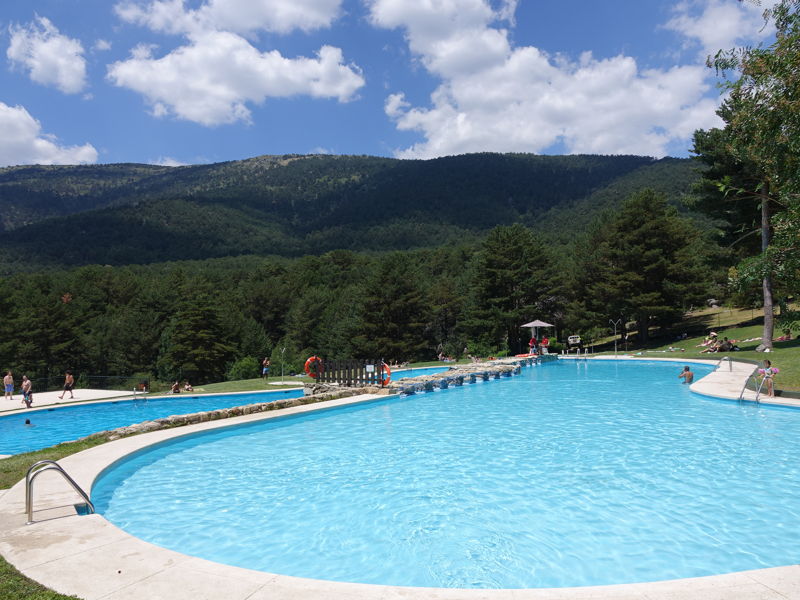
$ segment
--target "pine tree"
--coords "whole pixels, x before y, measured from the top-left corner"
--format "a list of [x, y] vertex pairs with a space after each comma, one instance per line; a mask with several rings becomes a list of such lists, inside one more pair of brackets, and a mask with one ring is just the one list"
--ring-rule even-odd
[[[554, 264], [542, 240], [520, 223], [509, 226], [498, 226], [491, 231], [484, 243], [477, 260], [474, 285], [476, 290], [469, 324], [473, 339], [477, 339], [490, 348], [516, 353], [527, 349], [527, 333], [519, 326], [533, 319], [552, 319], [554, 308], [549, 301], [553, 290], [559, 287], [560, 283], [554, 269]], [[548, 314], [542, 314], [544, 310], [548, 310]]]
[[[598, 317], [598, 325], [606, 326], [607, 319], [622, 315], [637, 322], [640, 342], [648, 341], [650, 324], [668, 325], [678, 321], [689, 304], [701, 300], [709, 279], [709, 272], [704, 263], [705, 252], [699, 233], [688, 219], [680, 217], [675, 208], [668, 204], [665, 197], [646, 188], [627, 199], [608, 224], [598, 232], [596, 257], [584, 267], [593, 272], [589, 277], [585, 295], [587, 304]], [[599, 319], [602, 314], [608, 318]]]
[[408, 254], [393, 253], [381, 261], [376, 273], [369, 281], [365, 294], [359, 334], [354, 339], [356, 351], [362, 358], [383, 358], [388, 361], [425, 360], [433, 357], [434, 351], [426, 335], [426, 325], [429, 321], [427, 303], [418, 283], [418, 274]]
[[201, 282], [188, 283], [180, 291], [182, 298], [175, 313], [161, 337], [161, 348], [158, 359], [158, 373], [165, 380], [187, 379], [192, 382], [203, 383], [223, 380], [227, 366], [234, 356], [234, 347], [228, 343], [227, 334], [222, 326], [218, 307], [213, 300], [209, 291]]

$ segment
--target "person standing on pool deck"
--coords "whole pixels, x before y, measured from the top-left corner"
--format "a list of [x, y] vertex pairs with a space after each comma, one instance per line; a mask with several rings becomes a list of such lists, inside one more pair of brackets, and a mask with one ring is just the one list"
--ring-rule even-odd
[[62, 400], [64, 395], [68, 390], [70, 394], [70, 399], [73, 399], [74, 378], [70, 370], [67, 370], [65, 376], [65, 380], [63, 389], [62, 394], [58, 398]]
[[694, 375], [689, 366], [685, 366], [683, 371], [677, 376], [684, 379], [683, 384], [691, 384], [693, 380]]
[[9, 399], [13, 401], [13, 396], [14, 384], [12, 372], [9, 370], [3, 379], [4, 384], [5, 398]]
[[265, 357], [263, 361], [262, 362], [262, 377], [266, 379], [268, 379], [269, 375], [269, 372], [271, 363], [269, 357]]
[[21, 388], [23, 396], [22, 402], [26, 405], [27, 409], [31, 407], [33, 400], [32, 392], [31, 390], [32, 386], [32, 382], [28, 379], [26, 375], [23, 375]]

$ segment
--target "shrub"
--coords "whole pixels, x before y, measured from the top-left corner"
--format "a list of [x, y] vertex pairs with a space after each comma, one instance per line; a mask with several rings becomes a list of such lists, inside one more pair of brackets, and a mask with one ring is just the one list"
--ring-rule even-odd
[[261, 373], [261, 368], [258, 359], [248, 356], [248, 357], [238, 358], [229, 368], [225, 378], [229, 381], [258, 378]]

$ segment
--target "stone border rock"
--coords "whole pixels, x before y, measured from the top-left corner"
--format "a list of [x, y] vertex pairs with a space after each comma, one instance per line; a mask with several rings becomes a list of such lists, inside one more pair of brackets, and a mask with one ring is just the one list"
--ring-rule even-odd
[[452, 366], [446, 374], [425, 375], [389, 383], [386, 387], [370, 387], [354, 388], [315, 383], [304, 385], [305, 395], [298, 398], [282, 399], [266, 402], [180, 415], [174, 415], [114, 429], [97, 432], [73, 441], [86, 441], [100, 438], [110, 441], [133, 435], [210, 421], [322, 402], [364, 394], [386, 395], [399, 393], [412, 394], [418, 392], [431, 391], [435, 388], [446, 389], [451, 385], [458, 386], [468, 383], [474, 383], [479, 379], [485, 381], [520, 373], [522, 366], [558, 360], [555, 355], [545, 355], [540, 357], [503, 359], [489, 362]]
[[359, 395], [366, 393], [380, 393], [377, 388], [344, 388], [314, 385], [306, 389], [306, 395], [296, 398], [290, 398], [194, 413], [179, 415], [174, 415], [114, 429], [97, 432], [74, 441], [83, 441], [101, 438], [108, 442], [133, 435], [210, 421], [226, 419], [239, 416], [284, 409], [297, 406], [322, 402]]
[[486, 381], [519, 374], [523, 366], [529, 366], [558, 360], [556, 355], [544, 355], [537, 357], [519, 357], [497, 360], [488, 362], [451, 366], [447, 372], [421, 376], [390, 382], [386, 388], [396, 393], [413, 394], [420, 392], [432, 391], [436, 388], [445, 389], [451, 386], [461, 386], [467, 383], [475, 383], [479, 380]]

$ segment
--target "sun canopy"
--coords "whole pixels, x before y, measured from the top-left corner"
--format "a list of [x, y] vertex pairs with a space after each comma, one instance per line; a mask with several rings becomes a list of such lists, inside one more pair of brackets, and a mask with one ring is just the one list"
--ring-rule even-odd
[[536, 327], [553, 327], [553, 325], [542, 321], [540, 320], [534, 320], [534, 321], [524, 324], [520, 326], [521, 328]]

